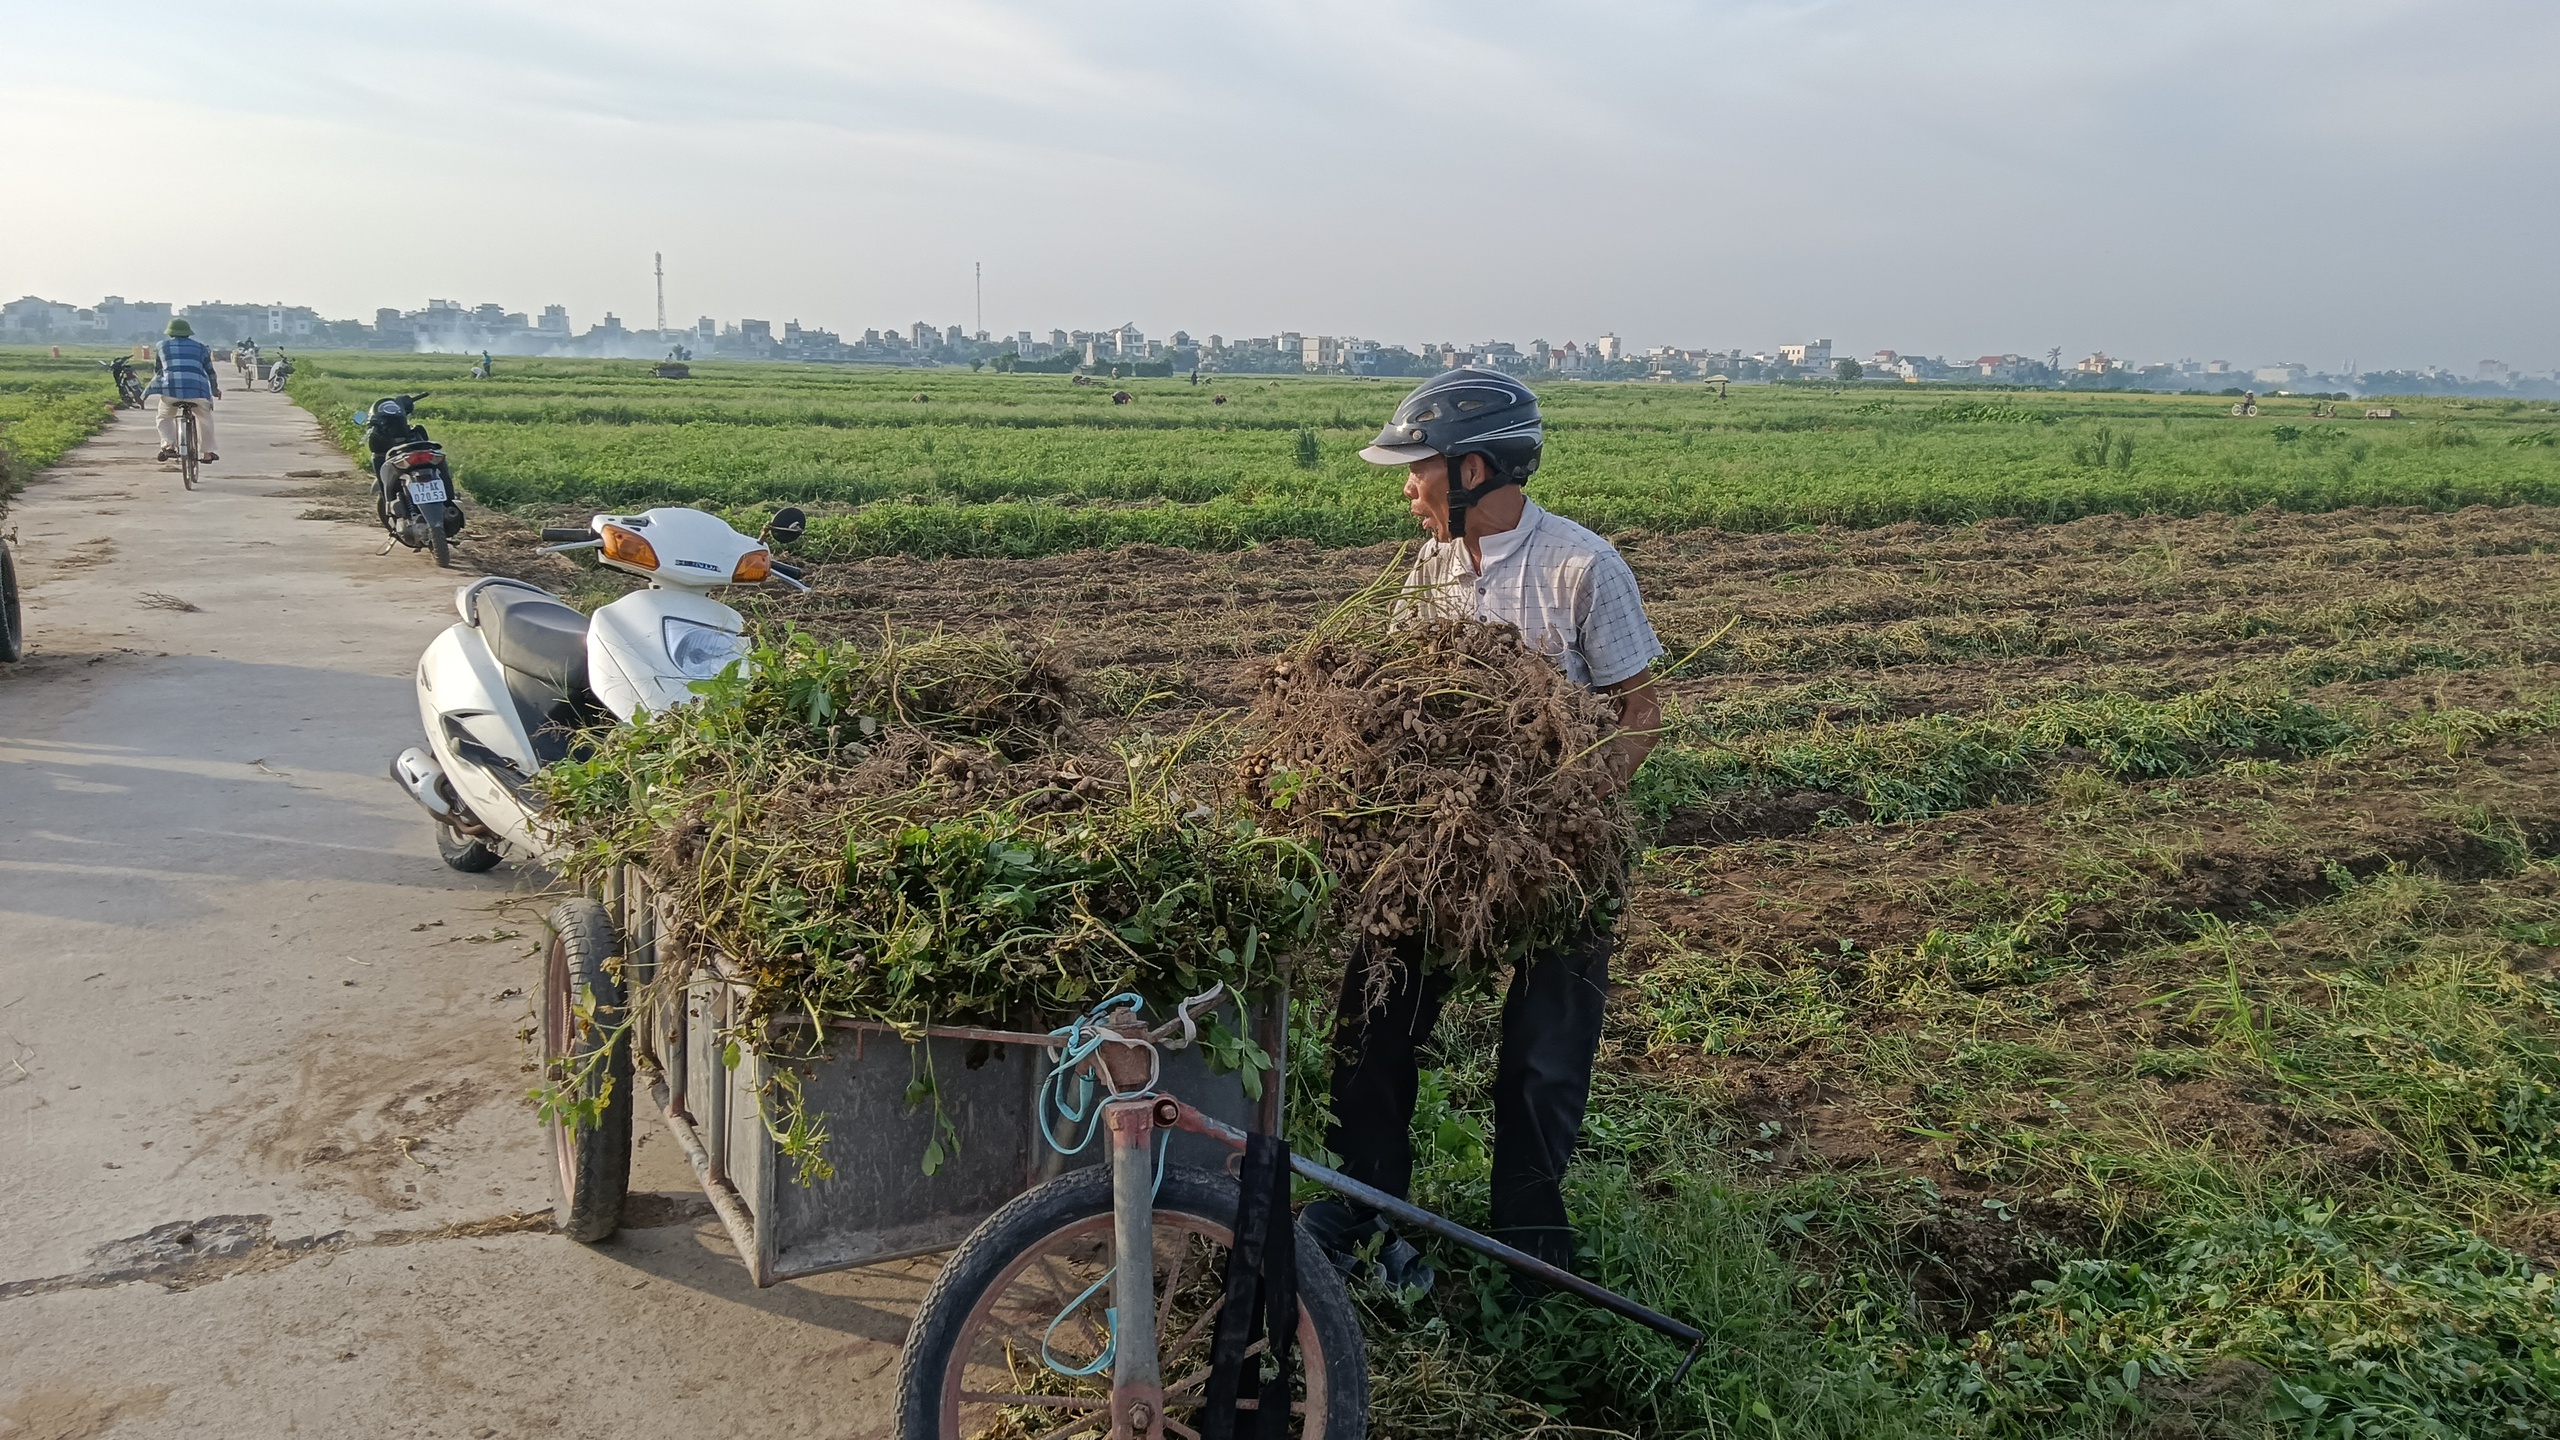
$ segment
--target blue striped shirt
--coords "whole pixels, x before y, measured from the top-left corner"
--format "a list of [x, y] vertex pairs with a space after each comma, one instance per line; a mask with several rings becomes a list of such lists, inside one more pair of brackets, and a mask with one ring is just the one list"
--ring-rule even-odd
[[211, 351], [205, 344], [190, 337], [169, 337], [156, 346], [157, 375], [145, 393], [176, 399], [211, 400], [215, 394]]

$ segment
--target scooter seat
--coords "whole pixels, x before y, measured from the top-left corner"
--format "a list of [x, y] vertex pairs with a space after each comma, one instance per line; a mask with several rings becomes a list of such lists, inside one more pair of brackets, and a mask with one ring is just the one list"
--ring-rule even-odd
[[490, 585], [474, 597], [475, 619], [500, 666], [540, 682], [547, 688], [567, 697], [583, 696], [587, 690], [587, 617], [568, 605], [540, 591], [509, 585]]
[[569, 754], [576, 731], [600, 717], [589, 690], [586, 646], [587, 617], [545, 592], [524, 583], [492, 577], [470, 586], [466, 609], [503, 671], [506, 685], [540, 765], [554, 764]]

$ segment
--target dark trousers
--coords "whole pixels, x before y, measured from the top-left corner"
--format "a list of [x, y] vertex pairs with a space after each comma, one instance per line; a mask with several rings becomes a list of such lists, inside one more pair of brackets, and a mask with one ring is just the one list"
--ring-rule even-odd
[[[1504, 1002], [1495, 1080], [1491, 1226], [1494, 1236], [1560, 1267], [1571, 1268], [1576, 1246], [1559, 1186], [1581, 1130], [1602, 1021], [1613, 931], [1601, 927], [1516, 969]], [[1413, 1163], [1411, 1130], [1420, 1070], [1451, 982], [1445, 973], [1424, 973], [1419, 943], [1400, 943], [1397, 986], [1376, 1008], [1366, 1010], [1366, 965], [1356, 961], [1348, 968], [1335, 1039], [1332, 1101], [1336, 1122], [1326, 1139], [1347, 1175], [1403, 1198], [1409, 1194]]]

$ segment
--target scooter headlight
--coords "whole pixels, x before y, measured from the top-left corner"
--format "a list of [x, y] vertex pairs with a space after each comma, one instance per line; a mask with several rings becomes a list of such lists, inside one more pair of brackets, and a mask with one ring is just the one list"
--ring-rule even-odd
[[709, 679], [718, 676], [732, 663], [743, 660], [749, 651], [749, 643], [744, 635], [688, 620], [670, 617], [664, 621], [664, 637], [669, 655], [679, 673], [693, 679]]

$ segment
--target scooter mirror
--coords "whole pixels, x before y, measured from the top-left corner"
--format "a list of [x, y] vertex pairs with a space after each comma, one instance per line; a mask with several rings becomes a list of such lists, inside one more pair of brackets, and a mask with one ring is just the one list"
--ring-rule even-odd
[[805, 535], [806, 521], [805, 513], [797, 507], [785, 507], [775, 513], [768, 527], [768, 532], [774, 542], [783, 547], [796, 546]]
[[366, 422], [369, 412], [365, 411], [358, 411], [353, 414], [352, 419], [354, 423], [361, 424]]

